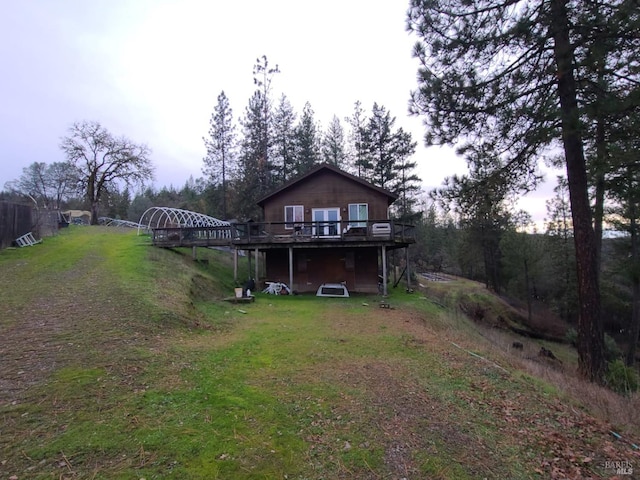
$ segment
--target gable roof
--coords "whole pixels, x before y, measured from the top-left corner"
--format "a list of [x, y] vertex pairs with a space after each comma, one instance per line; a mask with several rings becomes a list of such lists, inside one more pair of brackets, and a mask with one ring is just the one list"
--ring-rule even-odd
[[329, 171], [342, 176], [347, 179], [370, 189], [377, 191], [387, 197], [389, 205], [398, 198], [398, 195], [384, 188], [374, 185], [367, 181], [361, 178], [346, 172], [333, 165], [327, 163], [323, 163], [316, 166], [300, 176], [286, 183], [272, 192], [258, 200], [257, 204], [262, 207], [269, 199], [287, 190], [293, 186], [310, 178], [324, 171]]

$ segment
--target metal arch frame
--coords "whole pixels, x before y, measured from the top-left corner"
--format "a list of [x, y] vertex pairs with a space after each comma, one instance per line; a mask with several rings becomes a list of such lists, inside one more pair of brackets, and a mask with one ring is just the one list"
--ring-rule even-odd
[[138, 223], [120, 219], [116, 219], [108, 217], [98, 217], [99, 224], [106, 226], [116, 227], [139, 228], [142, 226]]
[[141, 229], [149, 230], [155, 228], [164, 228], [169, 225], [181, 228], [196, 227], [206, 227], [231, 226], [229, 222], [224, 221], [196, 212], [170, 207], [151, 207], [142, 214], [138, 223], [138, 235]]

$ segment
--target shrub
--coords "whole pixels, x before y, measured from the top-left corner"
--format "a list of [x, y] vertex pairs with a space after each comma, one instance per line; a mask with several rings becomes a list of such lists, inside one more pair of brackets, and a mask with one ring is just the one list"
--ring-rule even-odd
[[[614, 339], [610, 335], [606, 334], [604, 336], [604, 354], [607, 361], [611, 362], [622, 357], [622, 353], [618, 345]], [[566, 332], [565, 337], [565, 341], [575, 347], [577, 347], [577, 339], [578, 335], [575, 328], [569, 328]]]
[[616, 341], [612, 337], [605, 333], [604, 338], [604, 351], [605, 357], [607, 361], [613, 361], [622, 357], [622, 352], [619, 347]]
[[639, 382], [638, 374], [634, 368], [626, 366], [622, 360], [619, 358], [612, 362], [608, 363], [607, 370], [605, 377], [607, 385], [609, 388], [621, 394], [627, 395], [638, 390]]
[[566, 332], [565, 336], [565, 340], [571, 345], [575, 347], [577, 346], [577, 331], [576, 329], [571, 327]]

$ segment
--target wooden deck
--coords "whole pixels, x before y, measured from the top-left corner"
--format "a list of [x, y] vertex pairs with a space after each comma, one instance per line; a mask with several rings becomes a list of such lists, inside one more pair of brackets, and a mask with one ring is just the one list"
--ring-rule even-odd
[[377, 246], [385, 246], [393, 248], [405, 247], [415, 242], [413, 226], [397, 223], [387, 220], [362, 222], [357, 226], [349, 225], [349, 222], [317, 222], [293, 225], [282, 223], [252, 223], [232, 224], [228, 226], [206, 227], [174, 227], [156, 228], [152, 230], [152, 241], [155, 246], [164, 247], [196, 247], [227, 246], [239, 249], [261, 249], [282, 248], [290, 246], [308, 248], [323, 248], [349, 245], [354, 247]]

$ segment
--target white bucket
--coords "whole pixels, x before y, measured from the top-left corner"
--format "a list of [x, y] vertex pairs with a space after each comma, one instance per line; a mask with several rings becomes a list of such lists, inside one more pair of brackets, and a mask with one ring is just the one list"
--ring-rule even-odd
[[235, 294], [236, 298], [242, 298], [243, 290], [242, 288], [235, 288]]

